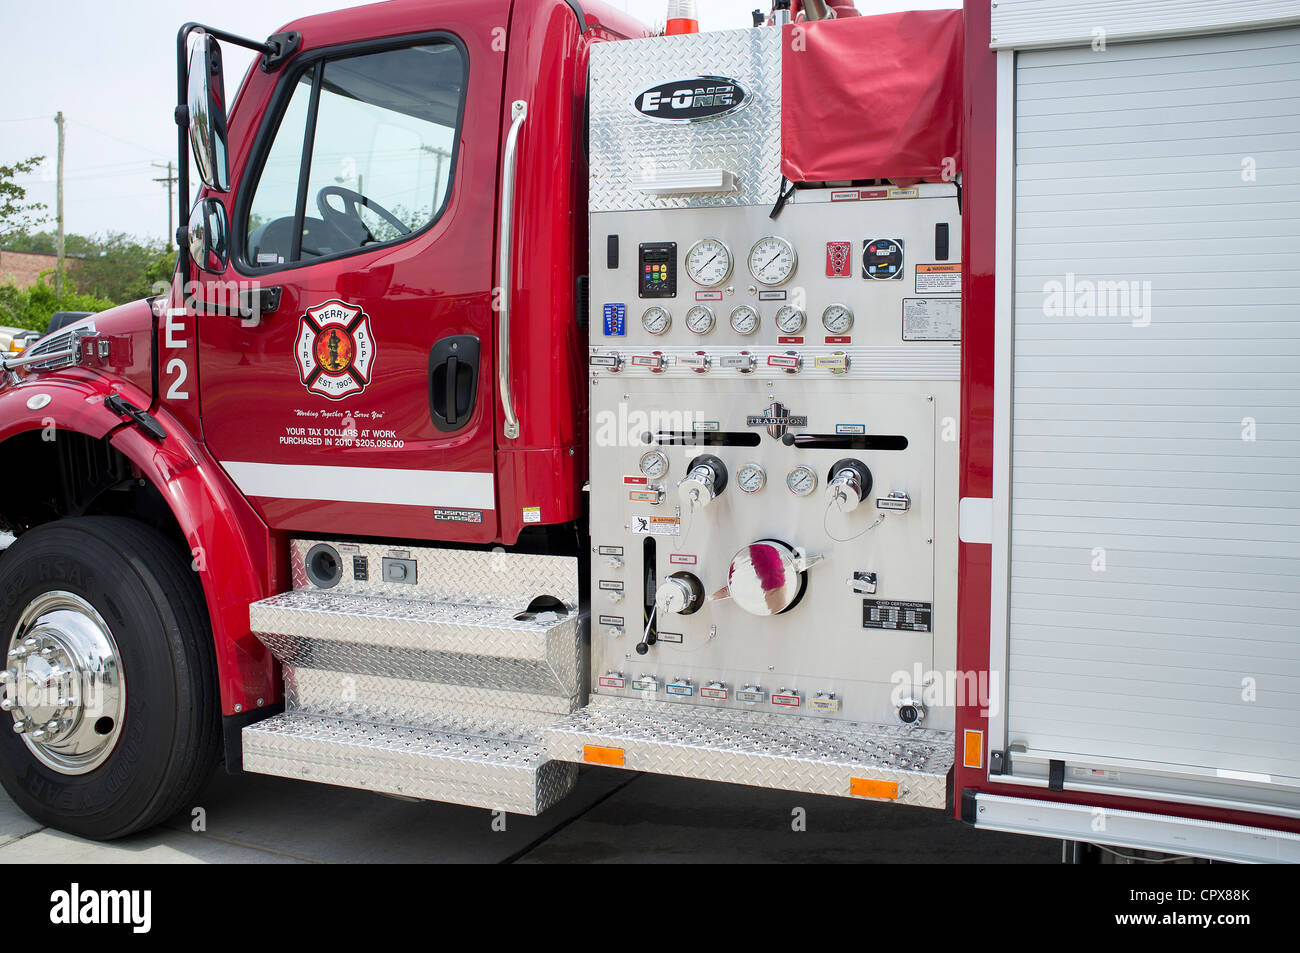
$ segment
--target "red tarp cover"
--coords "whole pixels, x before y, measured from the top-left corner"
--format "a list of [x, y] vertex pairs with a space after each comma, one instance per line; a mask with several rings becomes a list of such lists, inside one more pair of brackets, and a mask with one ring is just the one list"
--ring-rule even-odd
[[860, 179], [949, 180], [961, 167], [963, 16], [960, 10], [910, 12], [830, 20], [784, 26], [782, 104], [783, 173], [791, 182], [822, 182]]

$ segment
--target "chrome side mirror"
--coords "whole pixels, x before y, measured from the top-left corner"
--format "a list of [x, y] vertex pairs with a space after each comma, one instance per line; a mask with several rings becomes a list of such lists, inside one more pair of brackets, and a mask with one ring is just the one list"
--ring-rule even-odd
[[229, 262], [229, 220], [223, 203], [215, 198], [206, 198], [198, 202], [193, 211], [187, 227], [188, 246], [191, 259], [201, 271], [219, 275], [225, 271]]
[[187, 100], [189, 137], [199, 175], [206, 186], [217, 191], [229, 192], [228, 136], [221, 51], [219, 44], [209, 35], [200, 31], [195, 33], [195, 40], [190, 49], [187, 74]]

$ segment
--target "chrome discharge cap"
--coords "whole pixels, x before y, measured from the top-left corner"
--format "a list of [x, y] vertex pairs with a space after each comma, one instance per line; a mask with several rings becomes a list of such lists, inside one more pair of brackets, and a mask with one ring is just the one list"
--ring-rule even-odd
[[746, 546], [733, 557], [729, 568], [727, 586], [715, 592], [711, 598], [715, 600], [732, 598], [742, 610], [757, 616], [771, 616], [786, 611], [798, 600], [806, 585], [806, 571], [820, 561], [822, 557], [801, 555], [792, 546], [776, 540], [760, 540]]

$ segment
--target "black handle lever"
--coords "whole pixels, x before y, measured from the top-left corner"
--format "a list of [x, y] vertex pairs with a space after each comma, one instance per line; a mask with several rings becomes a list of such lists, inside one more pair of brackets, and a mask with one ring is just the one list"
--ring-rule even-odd
[[475, 406], [481, 345], [479, 338], [473, 335], [456, 335], [441, 339], [431, 348], [429, 368], [429, 395], [431, 419], [437, 429], [443, 432], [453, 432], [464, 427], [471, 417]]

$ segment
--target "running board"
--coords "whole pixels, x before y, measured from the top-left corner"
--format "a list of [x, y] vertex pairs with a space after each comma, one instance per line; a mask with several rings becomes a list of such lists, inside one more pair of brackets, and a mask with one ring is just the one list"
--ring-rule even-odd
[[626, 699], [597, 698], [592, 704], [541, 732], [550, 758], [577, 763], [591, 763], [638, 771], [792, 791], [886, 801], [942, 809], [947, 803], [948, 779], [954, 760], [954, 737], [951, 732], [876, 725], [850, 725], [768, 714], [710, 710], [699, 707]]
[[300, 713], [286, 713], [247, 727], [243, 731], [244, 770], [426, 800], [433, 800], [536, 816], [569, 793], [576, 781], [577, 767], [548, 759], [537, 734], [500, 724], [457, 721], [441, 728], [412, 728], [348, 721]]

